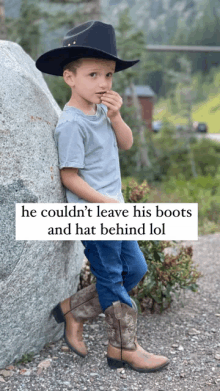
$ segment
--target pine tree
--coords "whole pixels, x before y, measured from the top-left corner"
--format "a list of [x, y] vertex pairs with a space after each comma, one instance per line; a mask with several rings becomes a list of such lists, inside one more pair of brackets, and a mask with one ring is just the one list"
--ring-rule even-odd
[[31, 3], [27, 0], [22, 0], [21, 6], [20, 15], [18, 19], [13, 19], [7, 18], [8, 39], [21, 45], [24, 50], [34, 59], [36, 59], [40, 53], [41, 49], [40, 40], [41, 37], [40, 32], [40, 25], [44, 16], [44, 15], [39, 9], [37, 5]]
[[5, 20], [5, 13], [4, 0], [0, 0], [0, 40], [5, 40], [7, 35], [6, 25]]
[[191, 148], [190, 141], [192, 134], [192, 108], [194, 97], [194, 92], [192, 86], [192, 78], [191, 63], [185, 57], [181, 57], [179, 60], [181, 71], [179, 72], [169, 71], [167, 72], [171, 79], [171, 81], [176, 87], [176, 93], [175, 97], [177, 108], [179, 114], [188, 119], [188, 129], [184, 134], [185, 144], [188, 151], [188, 154], [191, 166], [192, 173], [193, 177], [197, 177], [196, 167], [195, 164], [193, 152]]

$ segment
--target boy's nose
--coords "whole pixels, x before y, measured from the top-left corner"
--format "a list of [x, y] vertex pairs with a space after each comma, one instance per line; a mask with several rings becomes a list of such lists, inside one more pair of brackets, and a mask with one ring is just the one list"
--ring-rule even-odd
[[105, 88], [106, 88], [110, 85], [111, 81], [110, 79], [108, 80], [104, 78], [99, 81], [99, 86], [104, 89]]

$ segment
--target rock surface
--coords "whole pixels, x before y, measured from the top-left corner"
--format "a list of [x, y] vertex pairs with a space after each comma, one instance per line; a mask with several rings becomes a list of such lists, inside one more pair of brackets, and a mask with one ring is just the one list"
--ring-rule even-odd
[[19, 358], [25, 353], [36, 352], [48, 342], [58, 339], [62, 334], [62, 326], [56, 324], [53, 318], [49, 319], [50, 311], [56, 304], [76, 291], [83, 258], [83, 247], [80, 241], [75, 242], [65, 241], [15, 241], [15, 203], [66, 202], [63, 188], [60, 182], [57, 153], [53, 137], [53, 132], [61, 111], [51, 94], [40, 72], [36, 69], [34, 61], [28, 56], [18, 44], [6, 41], [0, 41], [0, 154], [1, 158], [0, 173], [0, 212], [1, 216], [0, 233], [0, 292], [1, 304], [0, 315], [0, 368]]

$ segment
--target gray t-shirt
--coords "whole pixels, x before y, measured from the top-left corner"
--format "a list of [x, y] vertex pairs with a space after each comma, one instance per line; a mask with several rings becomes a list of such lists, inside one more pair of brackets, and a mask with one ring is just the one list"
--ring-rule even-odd
[[[116, 137], [109, 118], [107, 116], [107, 107], [102, 104], [97, 104], [97, 111], [95, 115], [87, 115], [77, 108], [65, 105], [56, 127], [54, 137], [58, 149], [59, 161], [59, 168], [69, 167], [78, 168], [78, 175], [84, 180], [93, 188], [99, 192], [112, 198], [116, 199], [120, 202], [124, 202], [121, 190], [121, 179], [118, 150]], [[73, 202], [86, 203], [89, 202], [79, 197], [66, 188], [67, 202]]]

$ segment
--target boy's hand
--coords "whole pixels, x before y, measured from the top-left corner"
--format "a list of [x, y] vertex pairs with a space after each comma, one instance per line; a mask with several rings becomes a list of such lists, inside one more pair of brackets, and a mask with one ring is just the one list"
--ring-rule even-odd
[[101, 98], [101, 102], [105, 105], [106, 105], [108, 109], [107, 116], [111, 119], [115, 117], [119, 114], [120, 114], [119, 111], [122, 105], [123, 101], [120, 95], [116, 92], [112, 90], [110, 90], [103, 94], [103, 95]]
[[117, 200], [117, 199], [109, 197], [110, 196], [103, 196], [105, 197], [104, 202], [105, 203], [119, 203], [121, 202]]

